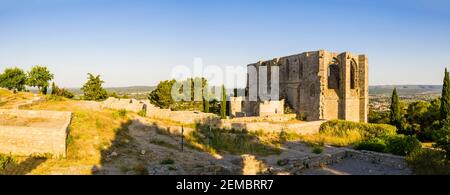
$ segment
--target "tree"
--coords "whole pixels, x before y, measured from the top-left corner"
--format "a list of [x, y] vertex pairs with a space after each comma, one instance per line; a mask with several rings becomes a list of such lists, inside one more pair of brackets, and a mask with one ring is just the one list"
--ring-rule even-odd
[[47, 89], [49, 85], [49, 81], [51, 81], [54, 77], [54, 76], [45, 66], [41, 66], [37, 65], [37, 66], [32, 67], [31, 71], [28, 72], [28, 77], [27, 84], [32, 87], [38, 87], [39, 91], [43, 94], [47, 94]]
[[203, 90], [203, 103], [204, 109], [202, 110], [206, 113], [209, 113], [210, 112], [209, 108], [210, 108], [209, 100], [210, 102], [209, 94], [209, 90], [207, 85], [206, 85]]
[[441, 119], [447, 119], [450, 113], [450, 82], [449, 73], [447, 70], [447, 68], [445, 68], [445, 76], [444, 76], [442, 92], [441, 99], [441, 108], [440, 106]]
[[174, 80], [167, 80], [165, 81], [161, 81], [154, 90], [150, 93], [148, 97], [151, 103], [161, 108], [167, 109], [170, 108], [174, 101], [172, 98], [171, 93], [172, 88], [176, 81]]
[[432, 146], [442, 150], [445, 151], [447, 160], [450, 160], [450, 121], [448, 120], [443, 120], [443, 127], [439, 130], [436, 132], [435, 137], [436, 143]]
[[104, 82], [105, 81], [101, 80], [100, 75], [94, 76], [93, 74], [89, 73], [88, 74], [88, 80], [83, 86], [81, 89], [84, 93], [84, 99], [87, 100], [93, 100], [97, 101], [99, 100], [103, 100], [107, 98], [107, 92], [102, 86], [102, 85]]
[[74, 97], [75, 95], [71, 92], [63, 88], [59, 88], [54, 82], [52, 82], [51, 91], [51, 95], [54, 96], [58, 96], [68, 98], [70, 99]]
[[222, 119], [225, 119], [226, 117], [226, 110], [227, 106], [226, 97], [226, 91], [224, 85], [222, 85], [222, 95], [220, 115]]
[[391, 124], [396, 126], [399, 130], [401, 130], [402, 116], [401, 112], [401, 108], [396, 88], [394, 88], [391, 99], [390, 114], [390, 120]]
[[56, 86], [55, 82], [52, 82], [51, 91], [51, 95], [56, 95], [57, 91], [58, 91], [58, 87]]
[[27, 77], [25, 73], [22, 69], [16, 68], [8, 68], [6, 69], [5, 69], [3, 74], [0, 75], [0, 87], [6, 88], [9, 90], [14, 90], [14, 94], [17, 91], [21, 91], [25, 90], [25, 86], [27, 79]]

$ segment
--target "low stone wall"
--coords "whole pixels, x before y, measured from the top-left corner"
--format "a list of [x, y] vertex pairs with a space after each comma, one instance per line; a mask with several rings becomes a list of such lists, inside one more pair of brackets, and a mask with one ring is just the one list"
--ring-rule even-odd
[[22, 109], [27, 107], [30, 106], [40, 103], [45, 101], [45, 98], [37, 96], [36, 94], [35, 97], [34, 97], [30, 100], [28, 100], [22, 103], [20, 103], [14, 106], [13, 109]]
[[324, 120], [320, 121], [303, 122], [287, 123], [282, 123], [260, 122], [233, 122], [222, 120], [221, 128], [241, 130], [245, 129], [248, 131], [260, 131], [278, 133], [282, 131], [292, 131], [304, 135], [309, 134], [313, 134], [318, 133], [320, 128], [321, 124], [325, 122]]
[[259, 117], [244, 117], [220, 120], [218, 116], [212, 113], [208, 113], [189, 111], [172, 111], [168, 109], [161, 109], [153, 105], [147, 100], [123, 99], [109, 98], [100, 104], [103, 109], [113, 109], [118, 110], [123, 109], [134, 112], [140, 112], [145, 105], [147, 112], [147, 117], [164, 120], [169, 120], [187, 124], [202, 123], [212, 125], [218, 128], [242, 130], [243, 129], [250, 131], [257, 131], [261, 130], [269, 132], [294, 131], [301, 134], [311, 134], [318, 133], [321, 124], [326, 121], [290, 122], [297, 116], [294, 114], [283, 114]]
[[291, 121], [296, 119], [296, 114], [276, 114], [278, 115], [260, 116], [256, 116], [242, 117], [238, 117], [231, 119], [226, 119], [226, 121], [235, 122], [286, 122]]
[[[11, 125], [5, 126], [0, 126], [0, 153], [26, 156], [33, 155], [51, 154], [55, 157], [66, 157], [66, 140], [68, 131], [68, 127], [71, 121], [72, 114], [69, 112], [43, 111], [33, 110], [0, 110], [0, 114], [5, 114], [25, 118], [35, 118], [37, 117], [50, 119], [49, 125], [36, 127], [28, 126], [15, 126]], [[59, 120], [53, 124], [50, 122], [53, 120]], [[65, 122], [61, 124], [61, 120]]]
[[369, 151], [359, 151], [351, 149], [346, 149], [331, 154], [323, 155], [310, 156], [302, 158], [284, 159], [285, 164], [286, 168], [289, 172], [296, 173], [301, 173], [304, 169], [311, 168], [316, 168], [325, 165], [330, 165], [341, 162], [343, 160], [351, 158], [364, 161], [389, 167], [400, 170], [410, 170], [406, 162], [404, 157], [389, 154], [373, 152]]
[[145, 107], [147, 111], [147, 117], [170, 120], [182, 123], [189, 124], [200, 122], [207, 121], [211, 118], [219, 118], [215, 114], [198, 112], [190, 111], [172, 111], [168, 109], [161, 109], [153, 105], [147, 100], [125, 99], [109, 98], [101, 103], [101, 108], [105, 109], [113, 109], [117, 110], [124, 109], [128, 111], [137, 112], [141, 111]]

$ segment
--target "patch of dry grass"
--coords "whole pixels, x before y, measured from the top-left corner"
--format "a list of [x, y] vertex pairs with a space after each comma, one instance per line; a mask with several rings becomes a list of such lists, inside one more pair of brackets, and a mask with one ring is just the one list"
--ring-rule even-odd
[[20, 103], [24, 102], [33, 98], [34, 96], [34, 94], [26, 92], [19, 92], [15, 94], [8, 90], [0, 88], [0, 108], [5, 109], [9, 109], [13, 108], [16, 105]]
[[14, 115], [4, 114], [5, 115], [0, 115], [0, 125], [7, 126], [32, 126], [33, 124], [40, 123], [45, 123], [50, 122], [50, 119], [47, 118], [37, 117], [30, 118], [26, 117], [19, 117]]
[[348, 146], [354, 143], [364, 140], [363, 136], [358, 132], [354, 131], [356, 132], [349, 132], [344, 136], [338, 136], [331, 134], [324, 133], [320, 133], [308, 135], [302, 135], [300, 139], [305, 142], [310, 143], [325, 143], [332, 146], [339, 147], [343, 147]]
[[77, 106], [77, 102], [72, 100], [54, 101], [50, 100], [30, 107], [30, 109], [41, 110], [72, 111], [73, 115], [72, 121], [70, 125], [70, 130], [68, 138], [67, 158], [63, 159], [49, 159], [32, 171], [32, 174], [92, 174], [91, 168], [95, 165], [100, 165], [101, 157], [101, 151], [107, 149], [112, 145], [112, 141], [116, 138], [116, 129], [120, 128], [129, 119], [126, 117], [114, 118], [114, 111], [110, 110], [95, 111]]

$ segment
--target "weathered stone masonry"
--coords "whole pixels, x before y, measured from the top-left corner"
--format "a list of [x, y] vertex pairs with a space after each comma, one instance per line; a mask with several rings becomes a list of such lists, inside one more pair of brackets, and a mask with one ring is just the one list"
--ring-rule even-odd
[[[339, 119], [352, 121], [367, 122], [368, 106], [368, 59], [366, 55], [355, 55], [349, 52], [337, 53], [322, 50], [318, 51], [306, 52], [300, 54], [288, 56], [266, 61], [262, 61], [248, 65], [248, 69], [255, 66], [257, 70], [262, 66], [266, 66], [269, 73], [272, 66], [279, 66], [280, 99], [284, 99], [287, 103], [291, 105], [298, 114], [305, 114], [308, 120], [333, 119]], [[252, 105], [258, 105], [258, 102], [246, 102], [247, 108], [245, 108], [246, 115], [259, 115], [253, 111]], [[247, 92], [249, 89], [249, 82], [247, 79]], [[268, 75], [269, 82], [268, 86], [270, 86], [270, 75]]]

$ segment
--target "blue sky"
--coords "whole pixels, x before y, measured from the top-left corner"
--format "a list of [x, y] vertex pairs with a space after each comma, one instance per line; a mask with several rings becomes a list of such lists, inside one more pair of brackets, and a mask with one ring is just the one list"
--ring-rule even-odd
[[259, 60], [294, 54], [306, 51], [322, 49], [339, 52], [344, 51], [367, 54], [369, 58], [371, 85], [386, 84], [441, 84], [444, 66], [450, 67], [450, 2], [435, 0], [390, 0], [365, 1], [361, 0], [320, 0], [316, 1], [260, 0], [151, 0], [146, 1], [130, 0], [126, 1], [84, 0], [0, 0], [0, 72], [6, 67], [15, 66], [28, 69], [33, 65], [40, 64], [48, 66], [55, 75], [55, 81], [60, 85], [66, 87], [79, 87], [85, 82], [88, 72], [101, 74], [107, 86], [154, 85], [159, 81], [170, 78], [171, 68], [178, 65], [192, 66], [194, 57], [202, 57], [204, 65], [233, 66], [242, 66]]

